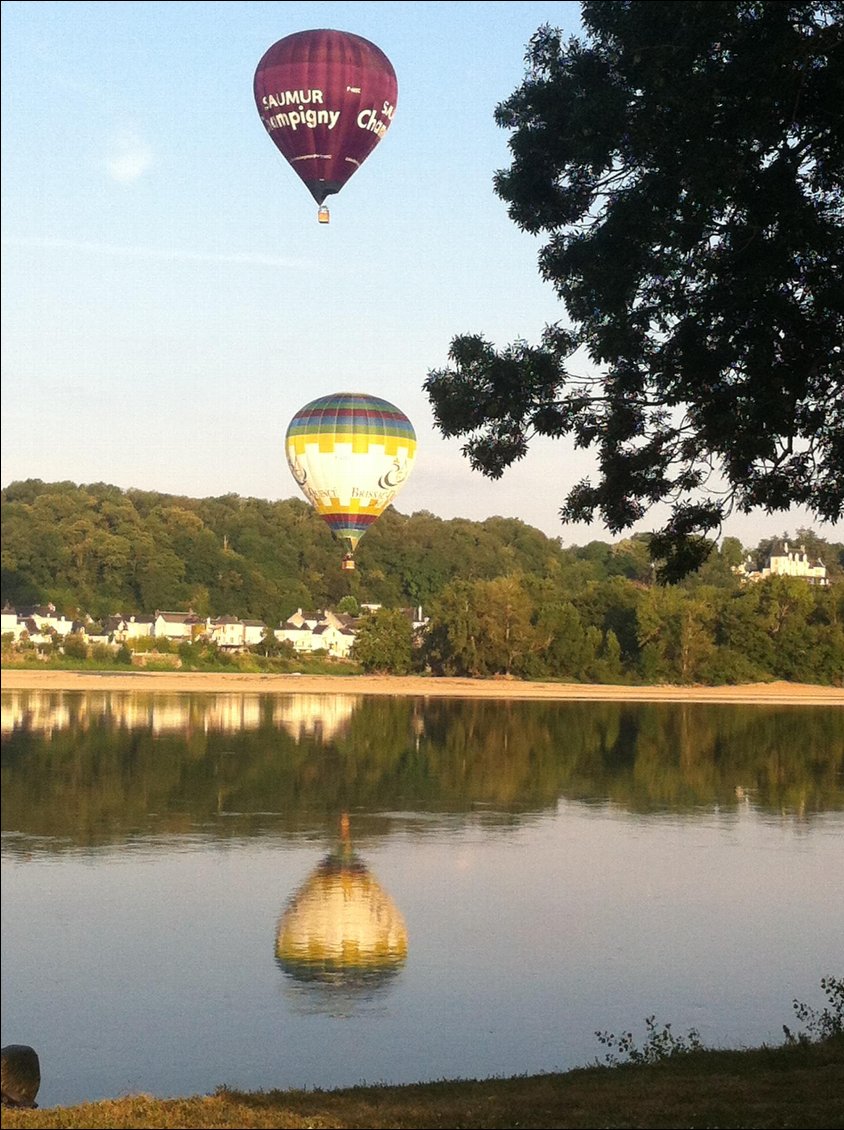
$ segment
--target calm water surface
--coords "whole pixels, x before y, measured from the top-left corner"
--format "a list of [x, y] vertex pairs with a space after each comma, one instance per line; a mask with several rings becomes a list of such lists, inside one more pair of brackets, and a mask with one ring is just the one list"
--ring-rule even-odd
[[632, 1032], [641, 1045], [648, 1015], [680, 1036], [695, 1028], [707, 1045], [736, 1046], [783, 1042], [782, 1023], [797, 1029], [792, 999], [823, 1007], [820, 977], [844, 975], [844, 718], [839, 708], [591, 703], [517, 703], [332, 696], [95, 694], [4, 691], [2, 757], [3, 1043], [31, 1043], [42, 1058], [42, 1107], [140, 1092], [164, 1096], [206, 1093], [221, 1084], [250, 1090], [533, 1073], [587, 1064], [604, 1056], [595, 1032]]

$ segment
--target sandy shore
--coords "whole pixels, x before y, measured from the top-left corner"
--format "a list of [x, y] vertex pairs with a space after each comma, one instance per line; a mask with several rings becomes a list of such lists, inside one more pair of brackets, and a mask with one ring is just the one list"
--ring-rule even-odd
[[646, 686], [640, 687], [589, 685], [497, 679], [440, 678], [417, 676], [350, 676], [270, 675], [229, 673], [129, 672], [120, 674], [45, 670], [2, 669], [2, 689], [73, 690], [230, 693], [382, 695], [536, 700], [667, 701], [820, 705], [844, 705], [844, 689], [784, 682], [716, 687]]

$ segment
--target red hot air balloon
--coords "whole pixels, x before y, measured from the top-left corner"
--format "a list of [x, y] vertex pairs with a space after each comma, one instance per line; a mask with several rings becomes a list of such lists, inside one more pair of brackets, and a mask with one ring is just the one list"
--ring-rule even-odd
[[391, 62], [375, 44], [355, 34], [320, 28], [288, 35], [269, 48], [258, 64], [254, 80], [254, 94], [260, 117], [273, 142], [320, 205], [320, 222], [329, 222], [325, 198], [339, 191], [384, 136], [391, 124], [397, 101], [397, 81]]

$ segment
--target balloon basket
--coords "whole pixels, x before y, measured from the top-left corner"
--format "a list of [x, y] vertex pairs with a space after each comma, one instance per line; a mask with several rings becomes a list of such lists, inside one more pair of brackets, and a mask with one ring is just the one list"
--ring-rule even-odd
[[329, 209], [323, 205], [318, 209], [318, 222], [321, 224], [328, 224], [330, 221], [330, 216]]
[[342, 561], [341, 566], [344, 571], [354, 571], [356, 567], [354, 559], [351, 557], [344, 557]]

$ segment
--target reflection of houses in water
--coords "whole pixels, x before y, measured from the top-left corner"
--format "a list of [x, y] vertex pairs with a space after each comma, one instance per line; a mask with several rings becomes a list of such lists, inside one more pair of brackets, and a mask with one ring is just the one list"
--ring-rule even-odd
[[[84, 692], [9, 690], [2, 693], [2, 732], [9, 735], [18, 728], [47, 733], [75, 726], [86, 729], [104, 722], [122, 729], [148, 729], [155, 735], [192, 731], [234, 732], [258, 729], [269, 720], [264, 695], [244, 693], [227, 693], [204, 695], [154, 692]], [[285, 729], [298, 741], [305, 737], [320, 737], [329, 741], [350, 721], [361, 696], [331, 695], [293, 695], [272, 699], [272, 722], [276, 727]]]
[[213, 701], [209, 701], [204, 713], [203, 721], [205, 731], [213, 731], [236, 732], [242, 730], [252, 730], [260, 727], [262, 720], [261, 697], [255, 694], [214, 695]]
[[153, 699], [147, 698], [140, 704], [114, 702], [111, 713], [117, 723], [131, 728], [148, 727], [155, 735], [179, 733], [187, 731], [216, 732], [235, 732], [259, 728], [262, 721], [261, 700], [259, 695], [235, 694], [218, 694], [199, 697], [192, 695], [164, 696], [157, 693]]
[[156, 736], [168, 733], [181, 732], [189, 727], [191, 713], [189, 700], [172, 699], [165, 701], [156, 702], [148, 711], [146, 724]]
[[131, 692], [49, 692], [17, 690], [2, 693], [2, 724], [4, 733], [25, 729], [44, 734], [73, 727], [86, 730], [106, 724], [117, 729], [133, 730], [146, 728], [156, 735], [184, 731], [194, 723], [196, 710], [190, 698], [179, 694], [167, 695], [158, 693], [153, 697], [147, 694]]
[[57, 730], [61, 730], [71, 725], [74, 717], [71, 711], [69, 702], [61, 692], [53, 693], [41, 693], [31, 696], [26, 692], [13, 691], [2, 693], [2, 712], [0, 712], [0, 725], [3, 735], [10, 735], [16, 730], [27, 729], [48, 735]]
[[273, 720], [276, 725], [285, 728], [296, 741], [313, 737], [331, 740], [345, 727], [352, 717], [359, 702], [359, 696], [343, 695], [303, 695], [280, 698], [273, 706]]
[[277, 962], [286, 974], [297, 982], [312, 986], [317, 990], [332, 989], [364, 995], [389, 981], [401, 970], [407, 958], [408, 940], [404, 919], [393, 901], [371, 874], [359, 856], [352, 850], [348, 834], [348, 819], [343, 817], [341, 844], [321, 861], [313, 873], [291, 898], [278, 923], [275, 952]]

